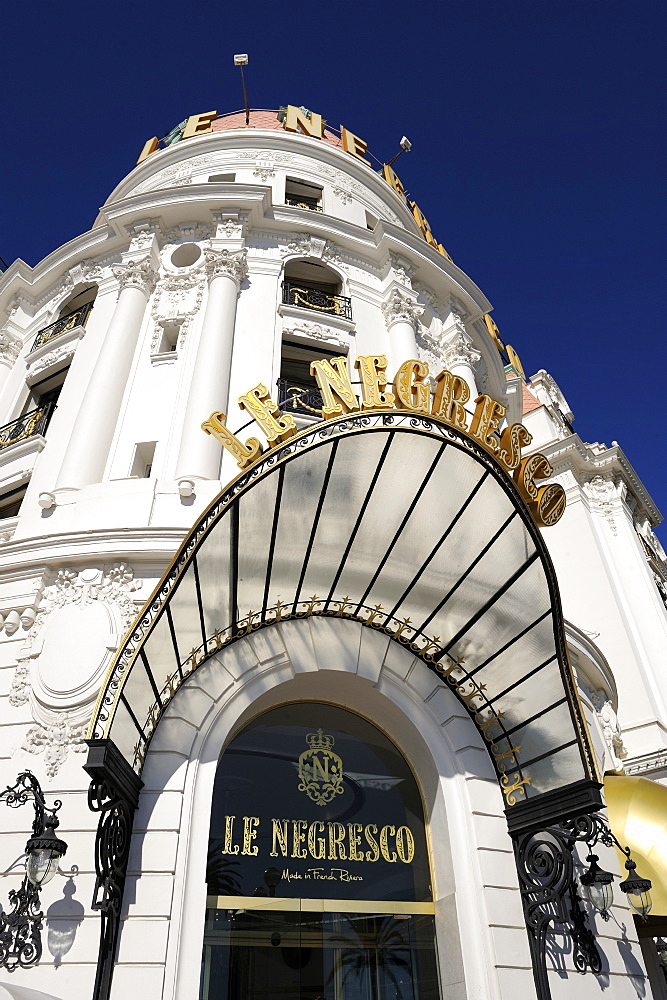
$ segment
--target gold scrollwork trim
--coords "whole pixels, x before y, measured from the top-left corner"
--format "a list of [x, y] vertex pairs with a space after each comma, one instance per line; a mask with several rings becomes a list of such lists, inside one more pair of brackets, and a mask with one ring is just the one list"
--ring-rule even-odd
[[516, 794], [525, 796], [525, 787], [531, 784], [531, 777], [527, 775], [523, 777], [517, 772], [511, 777], [507, 774], [502, 774], [500, 778], [500, 784], [508, 806], [514, 806], [517, 802]]

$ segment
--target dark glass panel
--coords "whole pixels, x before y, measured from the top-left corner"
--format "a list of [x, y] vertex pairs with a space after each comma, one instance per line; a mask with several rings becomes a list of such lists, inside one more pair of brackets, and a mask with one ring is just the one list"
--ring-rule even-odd
[[[232, 741], [219, 763], [213, 798], [208, 886], [210, 895], [274, 895], [279, 897], [419, 901], [432, 899], [422, 805], [416, 782], [404, 758], [390, 740], [364, 719], [342, 709], [319, 703], [298, 703], [267, 712]], [[274, 891], [267, 887], [265, 871], [276, 868], [279, 879]]]

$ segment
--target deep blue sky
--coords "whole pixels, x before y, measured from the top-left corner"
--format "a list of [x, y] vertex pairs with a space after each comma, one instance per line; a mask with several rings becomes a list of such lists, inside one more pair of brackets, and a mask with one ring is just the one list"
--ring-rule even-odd
[[403, 133], [413, 141], [413, 151], [399, 160], [400, 176], [429, 219], [435, 235], [490, 298], [501, 333], [518, 350], [528, 373], [545, 368], [557, 379], [576, 416], [575, 427], [585, 441], [619, 441], [658, 504], [667, 514], [664, 432], [655, 421], [667, 357], [662, 275], [665, 266], [664, 45], [666, 22], [664, 0], [466, 0], [304, 3], [177, 3], [146, 0], [93, 5], [73, 0], [62, 5], [24, 0], [3, 9], [3, 135], [0, 256], [35, 263], [53, 249], [88, 228], [111, 189], [130, 170], [146, 137], [165, 134], [187, 115], [208, 110], [231, 111], [242, 105], [239, 76], [231, 61], [235, 52], [249, 52], [248, 82], [251, 107], [306, 106], [364, 137], [377, 157], [392, 156]]

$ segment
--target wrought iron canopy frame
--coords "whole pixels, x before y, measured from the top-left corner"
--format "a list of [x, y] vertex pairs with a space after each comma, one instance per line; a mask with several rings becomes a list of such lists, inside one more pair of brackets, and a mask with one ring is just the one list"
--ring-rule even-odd
[[512, 832], [543, 825], [601, 807], [595, 761], [567, 654], [556, 577], [542, 538], [512, 481], [491, 455], [466, 435], [435, 418], [393, 411], [354, 415], [314, 426], [259, 460], [228, 487], [200, 518], [128, 634], [107, 675], [91, 722], [90, 737], [112, 739], [138, 774], [159, 719], [185, 679], [204, 662], [245, 635], [281, 621], [319, 615], [352, 619], [382, 631], [412, 651], [449, 685], [483, 736], [504, 794]]

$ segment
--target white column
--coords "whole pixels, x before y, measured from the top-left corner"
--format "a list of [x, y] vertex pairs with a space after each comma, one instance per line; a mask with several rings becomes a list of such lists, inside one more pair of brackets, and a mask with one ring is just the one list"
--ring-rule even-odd
[[470, 392], [470, 399], [465, 408], [471, 414], [475, 409], [475, 399], [480, 391], [477, 386], [474, 366], [481, 360], [481, 354], [473, 347], [472, 342], [466, 331], [462, 317], [455, 309], [451, 309], [450, 314], [443, 326], [441, 341], [445, 367], [453, 374], [462, 378], [468, 385]]
[[414, 297], [399, 289], [394, 287], [389, 296], [383, 304], [382, 309], [389, 334], [390, 349], [389, 354], [389, 371], [392, 378], [402, 363], [410, 359], [419, 359], [418, 348], [416, 338], [416, 330], [419, 318], [423, 312], [423, 308], [417, 305]]
[[55, 490], [74, 489], [101, 481], [116, 427], [147, 302], [156, 280], [156, 258], [152, 252], [141, 260], [129, 260], [113, 266], [113, 271], [120, 284], [119, 296], [101, 349], [86, 389], [67, 447]]
[[176, 478], [189, 477], [207, 479], [219, 479], [222, 453], [219, 443], [201, 429], [201, 424], [215, 411], [227, 412], [237, 301], [240, 284], [247, 271], [247, 250], [212, 249], [206, 251], [209, 292], [186, 410], [183, 431], [176, 468]]

